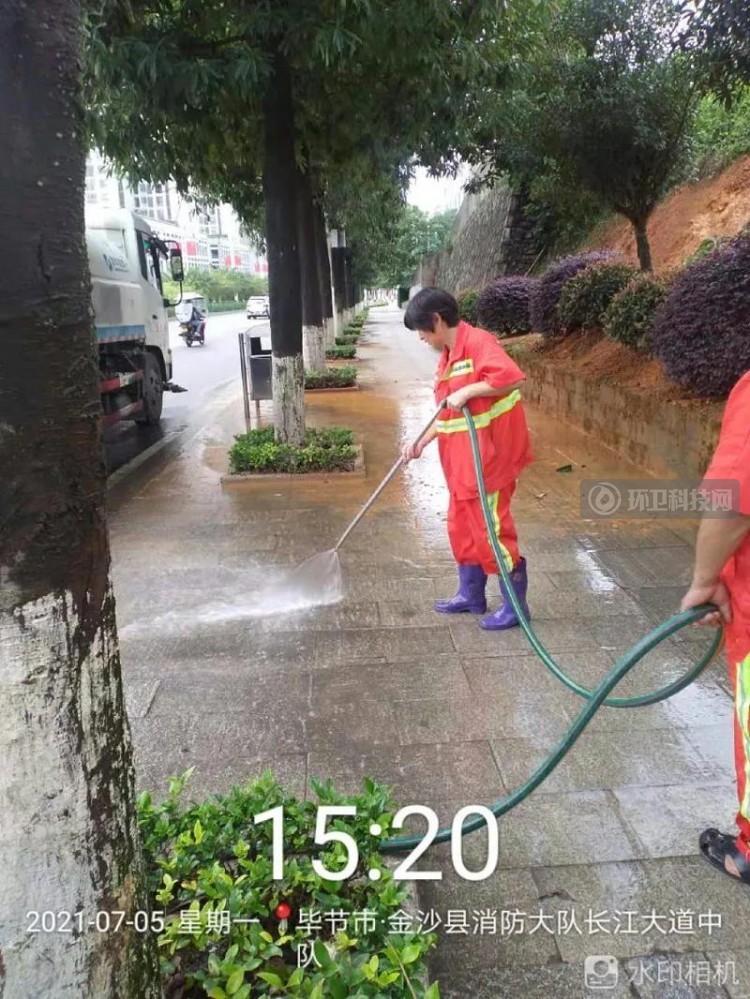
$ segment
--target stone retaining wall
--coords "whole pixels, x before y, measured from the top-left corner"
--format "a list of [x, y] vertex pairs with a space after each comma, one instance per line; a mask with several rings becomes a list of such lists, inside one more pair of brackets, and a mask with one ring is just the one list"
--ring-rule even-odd
[[414, 278], [413, 287], [440, 286], [455, 294], [470, 287], [480, 290], [497, 277], [528, 272], [538, 258], [536, 224], [533, 218], [526, 213], [524, 194], [511, 191], [507, 186], [500, 185], [474, 194], [466, 194], [455, 221], [449, 249], [423, 257]]
[[657, 475], [700, 477], [705, 471], [717, 441], [724, 404], [699, 402], [694, 407], [649, 397], [613, 384], [588, 379], [531, 353], [524, 352], [517, 359], [528, 377], [523, 396], [531, 403], [588, 433], [644, 469]]

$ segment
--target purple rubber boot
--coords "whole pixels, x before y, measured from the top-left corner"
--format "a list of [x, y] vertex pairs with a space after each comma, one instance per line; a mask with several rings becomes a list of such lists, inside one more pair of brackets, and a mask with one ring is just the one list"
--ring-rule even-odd
[[[519, 621], [506, 590], [502, 577], [500, 577], [500, 588], [504, 603], [492, 614], [480, 621], [480, 627], [486, 630], [505, 630], [519, 625]], [[527, 577], [526, 560], [522, 557], [512, 572], [510, 577], [514, 592], [526, 617], [530, 617], [526, 598], [528, 582]]]
[[434, 606], [435, 610], [441, 613], [473, 613], [480, 614], [485, 612], [487, 608], [485, 593], [487, 576], [479, 565], [458, 564], [459, 578], [459, 589], [457, 594], [450, 599], [437, 601]]

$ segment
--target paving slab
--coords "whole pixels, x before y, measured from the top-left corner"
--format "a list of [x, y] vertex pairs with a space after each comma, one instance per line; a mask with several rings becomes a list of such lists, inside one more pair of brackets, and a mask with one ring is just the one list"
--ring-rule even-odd
[[[586, 863], [534, 869], [533, 875], [546, 909], [554, 913], [564, 911], [568, 917], [567, 925], [572, 926], [572, 912], [576, 913], [578, 927], [555, 937], [564, 961], [584, 960], [597, 946], [598, 952], [628, 958], [651, 952], [716, 952], [745, 947], [747, 922], [750, 917], [750, 894], [726, 877], [716, 877], [716, 872], [701, 858], [693, 855], [693, 846], [686, 840], [684, 857], [617, 863]], [[601, 913], [599, 921], [592, 918]]]
[[[540, 788], [538, 793], [546, 793], [619, 788], [645, 790], [651, 788], [681, 788], [684, 795], [688, 796], [692, 785], [719, 781], [726, 776], [732, 761], [731, 754], [723, 759], [704, 759], [694, 748], [701, 738], [691, 738], [690, 730], [663, 728], [650, 731], [646, 740], [641, 730], [584, 731], [566, 757]], [[511, 787], [521, 786], [556, 746], [555, 740], [526, 739], [492, 741], [493, 748], [504, 783]]]

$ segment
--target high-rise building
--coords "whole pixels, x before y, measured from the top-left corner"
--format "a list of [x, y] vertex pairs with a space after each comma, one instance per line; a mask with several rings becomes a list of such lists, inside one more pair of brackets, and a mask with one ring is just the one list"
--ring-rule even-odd
[[98, 151], [94, 150], [88, 156], [86, 166], [86, 204], [104, 207], [130, 209], [143, 217], [159, 237], [176, 240], [181, 245], [185, 267], [208, 269], [212, 267], [223, 267], [264, 276], [269, 272], [266, 260], [242, 229], [239, 219], [229, 205], [220, 205], [208, 211], [199, 208], [194, 200], [179, 193], [174, 182], [156, 183], [140, 182], [135, 187], [116, 177], [111, 167]]

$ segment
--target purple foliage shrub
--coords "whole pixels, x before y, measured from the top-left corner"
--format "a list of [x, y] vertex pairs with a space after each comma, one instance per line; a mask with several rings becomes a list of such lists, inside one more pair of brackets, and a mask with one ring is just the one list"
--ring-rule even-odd
[[481, 326], [501, 336], [512, 336], [526, 333], [531, 330], [530, 311], [530, 299], [532, 291], [538, 283], [538, 279], [524, 276], [509, 276], [496, 279], [484, 288], [478, 298], [478, 318]]
[[531, 294], [530, 311], [531, 324], [533, 330], [547, 337], [564, 334], [564, 329], [558, 310], [558, 304], [565, 283], [585, 268], [595, 264], [613, 261], [614, 255], [608, 251], [595, 251], [563, 258], [551, 264], [539, 280]]
[[745, 231], [729, 243], [688, 266], [673, 282], [666, 300], [656, 313], [652, 335], [653, 352], [662, 361], [668, 377], [680, 385], [710, 397], [725, 397], [736, 382], [750, 367], [750, 231]]

